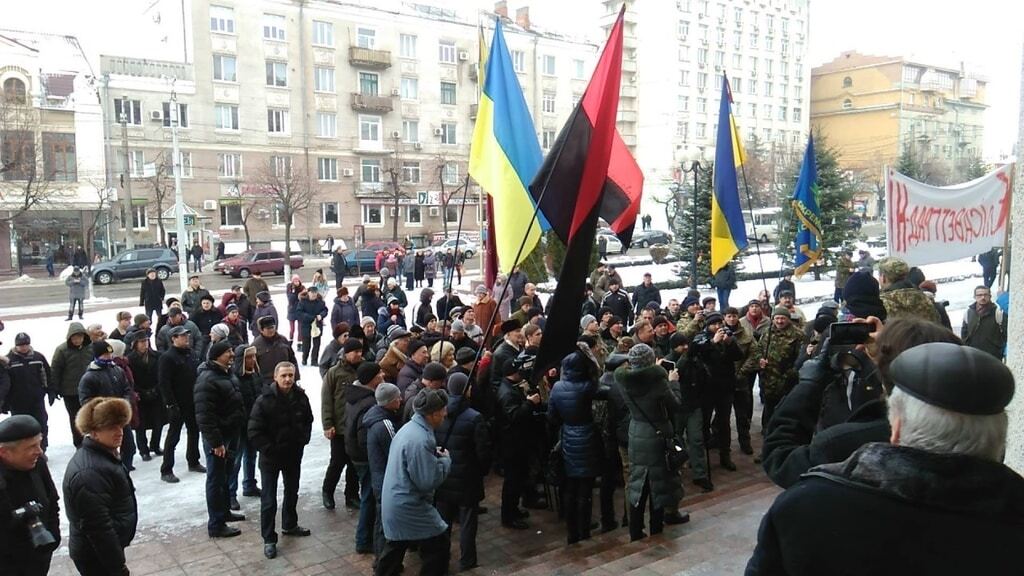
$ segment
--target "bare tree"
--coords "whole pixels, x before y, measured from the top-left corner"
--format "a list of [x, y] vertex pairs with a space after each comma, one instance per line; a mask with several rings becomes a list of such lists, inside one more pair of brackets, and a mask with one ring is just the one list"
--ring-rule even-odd
[[[95, 209], [95, 215], [92, 220], [90, 226], [84, 230], [85, 244], [90, 263], [94, 258], [93, 252], [94, 240], [101, 227], [107, 225], [112, 219], [109, 212], [111, 207], [113, 195], [113, 190], [108, 188], [101, 182], [88, 179], [90, 186], [95, 191], [95, 198], [91, 199], [94, 203]], [[112, 240], [108, 238], [108, 243]]]
[[[156, 207], [159, 245], [166, 245], [166, 233], [163, 222], [163, 207], [169, 196], [174, 194], [173, 168], [170, 151], [164, 151], [155, 159], [153, 174], [145, 177], [144, 180], [149, 190], [151, 190]], [[130, 213], [129, 218], [133, 217]]]
[[246, 246], [246, 250], [250, 249], [251, 243], [251, 232], [250, 228], [251, 218], [262, 210], [266, 210], [267, 197], [261, 193], [260, 189], [242, 185], [240, 181], [236, 179], [233, 189], [238, 198], [240, 213], [240, 220], [244, 231]]
[[402, 199], [409, 197], [404, 186], [408, 178], [404, 175], [405, 159], [402, 141], [396, 138], [394, 142], [394, 151], [382, 159], [381, 168], [382, 177], [386, 177], [391, 189], [386, 193], [391, 201], [394, 214], [392, 221], [393, 225], [392, 236], [392, 242], [398, 242], [398, 216]]
[[[22, 214], [36, 207], [68, 195], [73, 190], [77, 168], [73, 162], [74, 141], [72, 137], [69, 146], [61, 146], [63, 134], [42, 134], [43, 125], [39, 109], [33, 106], [30, 95], [22, 90], [6, 90], [0, 97], [0, 200], [7, 212], [6, 216], [0, 217], [0, 221], [12, 221]], [[46, 149], [54, 151], [47, 154]]]
[[291, 158], [286, 156], [274, 156], [261, 168], [258, 174], [256, 184], [263, 197], [277, 212], [285, 230], [285, 256], [284, 275], [287, 279], [291, 274], [290, 259], [291, 255], [290, 244], [292, 231], [296, 214], [303, 213], [311, 207], [319, 195], [319, 190], [305, 165], [301, 165], [293, 168]]

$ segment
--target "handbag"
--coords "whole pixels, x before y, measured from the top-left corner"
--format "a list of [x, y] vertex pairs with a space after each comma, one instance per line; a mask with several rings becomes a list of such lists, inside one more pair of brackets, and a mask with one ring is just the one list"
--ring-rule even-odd
[[[634, 403], [644, 420], [655, 429], [656, 435], [664, 440], [665, 444], [665, 453], [664, 458], [667, 469], [673, 473], [678, 473], [686, 462], [689, 460], [689, 454], [677, 441], [675, 437], [666, 437], [659, 427], [654, 424], [634, 399]], [[632, 399], [632, 397], [623, 387], [623, 392]]]

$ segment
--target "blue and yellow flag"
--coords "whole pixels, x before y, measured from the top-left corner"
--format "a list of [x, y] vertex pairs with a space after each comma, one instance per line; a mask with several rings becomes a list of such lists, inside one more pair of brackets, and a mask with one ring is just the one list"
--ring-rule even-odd
[[821, 216], [817, 198], [818, 194], [816, 160], [813, 145], [813, 136], [809, 138], [796, 188], [790, 203], [798, 221], [798, 227], [795, 242], [795, 276], [800, 277], [818, 261], [823, 251]]
[[713, 274], [728, 264], [737, 253], [748, 245], [738, 187], [737, 169], [744, 163], [745, 158], [735, 120], [731, 112], [732, 97], [727, 78], [723, 75], [723, 79], [717, 135], [713, 181], [714, 192], [712, 197], [711, 216], [711, 251], [710, 270]]
[[544, 223], [541, 219], [534, 223], [535, 205], [527, 188], [540, 167], [543, 158], [528, 108], [513, 67], [509, 51], [503, 37], [500, 19], [496, 18], [494, 35], [481, 80], [483, 84], [470, 153], [469, 173], [493, 200], [495, 247], [501, 272], [510, 273], [522, 243], [521, 261], [535, 248], [541, 236]]

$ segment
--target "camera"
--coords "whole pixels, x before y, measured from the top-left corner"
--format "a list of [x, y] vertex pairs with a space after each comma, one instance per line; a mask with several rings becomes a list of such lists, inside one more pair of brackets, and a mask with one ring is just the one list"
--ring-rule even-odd
[[734, 336], [734, 332], [732, 328], [725, 324], [723, 324], [723, 329], [726, 335], [730, 337]]
[[25, 524], [28, 530], [33, 548], [38, 549], [56, 544], [56, 540], [49, 530], [44, 525], [39, 517], [43, 507], [37, 501], [29, 501], [23, 506], [12, 511], [12, 519], [16, 522]]

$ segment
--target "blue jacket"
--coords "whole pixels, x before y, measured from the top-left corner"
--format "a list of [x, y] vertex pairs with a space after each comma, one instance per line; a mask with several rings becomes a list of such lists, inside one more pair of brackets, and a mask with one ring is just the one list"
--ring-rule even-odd
[[388, 459], [389, 451], [394, 437], [400, 426], [399, 412], [391, 412], [378, 405], [374, 405], [364, 415], [362, 429], [366, 430], [365, 438], [361, 436], [359, 442], [366, 442], [362, 447], [368, 457], [368, 462], [371, 474], [371, 482], [374, 493], [377, 498], [381, 498], [383, 485]]
[[332, 308], [331, 317], [331, 326], [332, 328], [341, 322], [347, 322], [351, 328], [360, 324], [360, 317], [354, 301], [350, 296], [345, 302], [340, 297], [336, 297]]
[[[300, 299], [296, 311], [297, 318], [300, 324], [300, 332], [303, 342], [310, 342], [311, 327], [315, 322], [322, 330], [323, 326], [323, 320], [329, 317], [329, 312], [323, 299], [318, 297], [314, 300], [308, 299]], [[316, 316], [320, 316], [320, 321], [316, 322]]]
[[434, 505], [434, 491], [443, 483], [449, 472], [451, 465], [450, 456], [437, 456], [437, 447], [434, 432], [421, 414], [415, 414], [408, 424], [402, 427], [395, 436], [391, 445], [382, 490], [382, 524], [385, 537], [391, 541], [421, 540], [436, 536], [447, 530], [448, 526], [441, 517]]
[[598, 392], [597, 382], [588, 371], [586, 364], [591, 362], [578, 351], [566, 357], [562, 363], [561, 379], [553, 386], [548, 402], [547, 419], [554, 425], [560, 425], [562, 450], [566, 476], [572, 478], [592, 478], [600, 475], [600, 435], [592, 415], [592, 404]]

